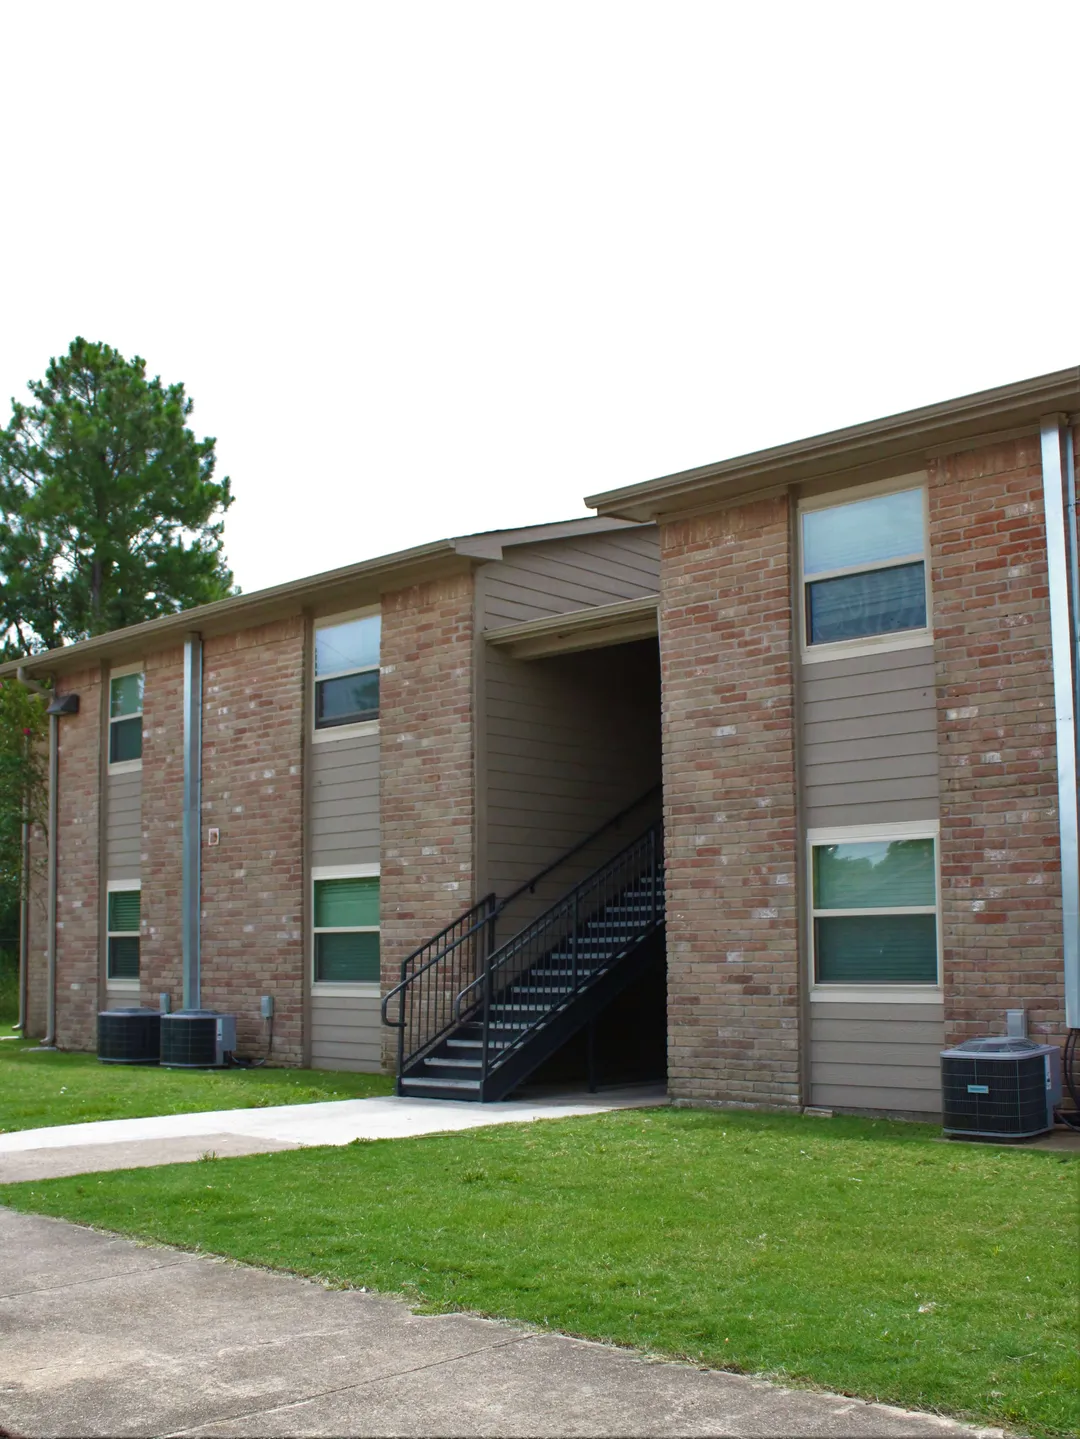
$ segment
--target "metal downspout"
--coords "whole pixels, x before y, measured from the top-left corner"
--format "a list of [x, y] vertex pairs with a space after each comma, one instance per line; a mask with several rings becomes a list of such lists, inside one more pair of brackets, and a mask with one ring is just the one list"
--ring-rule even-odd
[[[1071, 434], [1060, 415], [1044, 416], [1041, 422], [1042, 469], [1049, 585], [1051, 643], [1056, 730], [1066, 1024], [1069, 1029], [1080, 1028], [1080, 815], [1078, 811], [1077, 766], [1075, 618], [1070, 612], [1076, 574], [1070, 574], [1075, 558], [1075, 508], [1070, 512], [1067, 492], [1070, 463], [1063, 451], [1072, 449]], [[1074, 526], [1071, 544], [1067, 536], [1067, 522]]]
[[24, 1033], [28, 1023], [29, 917], [30, 845], [30, 826], [24, 817], [21, 827], [21, 847], [19, 959], [18, 1018], [15, 1028]]
[[182, 903], [183, 1008], [188, 1010], [201, 1008], [200, 937], [201, 864], [202, 654], [202, 636], [193, 632], [185, 637], [183, 708], [183, 756]]
[[58, 850], [58, 825], [59, 713], [49, 713], [49, 780], [47, 858], [47, 1010], [46, 1033], [40, 1044], [42, 1048], [55, 1047], [56, 1024], [57, 918]]

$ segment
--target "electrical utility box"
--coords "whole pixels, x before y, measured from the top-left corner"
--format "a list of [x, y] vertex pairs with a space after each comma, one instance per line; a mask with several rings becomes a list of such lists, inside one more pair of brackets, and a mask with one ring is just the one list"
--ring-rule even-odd
[[1054, 1109], [1061, 1103], [1061, 1058], [1057, 1046], [1042, 1045], [1025, 1038], [1003, 1036], [971, 1039], [941, 1053], [943, 1129], [946, 1135], [1006, 1139], [1032, 1138], [1054, 1128]]

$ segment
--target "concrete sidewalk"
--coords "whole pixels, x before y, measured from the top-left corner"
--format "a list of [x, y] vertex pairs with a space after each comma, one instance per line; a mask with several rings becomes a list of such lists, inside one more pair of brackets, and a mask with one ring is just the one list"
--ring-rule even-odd
[[197, 1160], [208, 1151], [226, 1157], [316, 1145], [345, 1145], [356, 1139], [400, 1138], [500, 1124], [601, 1113], [616, 1109], [662, 1105], [668, 1102], [662, 1086], [614, 1089], [597, 1094], [575, 1093], [489, 1104], [386, 1097], [112, 1120], [0, 1133], [0, 1183]]
[[0, 1210], [0, 1426], [16, 1436], [327, 1436], [331, 1435], [660, 1436], [849, 1436], [853, 1439], [905, 1439], [909, 1436], [1001, 1436], [1000, 1429], [970, 1429], [952, 1421], [676, 1364], [651, 1362], [630, 1352], [463, 1315], [417, 1317], [402, 1301], [359, 1291], [331, 1291], [306, 1280], [102, 1235], [59, 1221]]

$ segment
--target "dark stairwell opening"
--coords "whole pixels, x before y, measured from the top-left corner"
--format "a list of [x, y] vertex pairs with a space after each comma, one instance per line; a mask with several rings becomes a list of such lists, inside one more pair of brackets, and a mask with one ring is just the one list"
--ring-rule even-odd
[[[526, 661], [488, 654], [486, 669], [486, 846], [490, 889], [505, 895], [627, 804], [653, 791], [640, 808], [515, 903], [499, 918], [499, 940], [506, 939], [571, 885], [607, 859], [662, 812], [661, 690], [658, 643], [652, 638]], [[517, 1092], [666, 1083], [667, 1039], [666, 951], [663, 931], [653, 940], [647, 967], [599, 1013], [529, 1075]]]

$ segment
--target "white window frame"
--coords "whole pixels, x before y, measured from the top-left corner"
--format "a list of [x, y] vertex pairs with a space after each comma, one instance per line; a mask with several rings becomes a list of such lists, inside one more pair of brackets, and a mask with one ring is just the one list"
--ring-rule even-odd
[[[110, 938], [132, 938], [133, 931], [113, 931], [108, 928], [108, 909], [106, 909], [105, 982], [107, 992], [128, 992], [139, 993], [141, 985], [141, 905], [140, 907], [140, 929], [135, 936], [140, 940], [140, 975], [135, 978], [111, 978], [108, 972], [109, 955], [108, 954]], [[116, 892], [141, 891], [141, 879], [123, 879], [106, 882], [107, 895]]]
[[324, 743], [351, 738], [367, 734], [377, 734], [379, 730], [379, 718], [334, 726], [318, 727], [316, 723], [317, 707], [317, 686], [321, 681], [378, 670], [380, 677], [380, 690], [382, 669], [380, 664], [357, 670], [351, 669], [317, 676], [315, 668], [315, 637], [318, 630], [328, 628], [354, 620], [381, 614], [381, 606], [372, 605], [337, 614], [316, 617], [313, 621], [311, 667], [312, 680], [310, 700], [312, 743]]
[[[108, 678], [109, 688], [109, 727], [106, 739], [107, 747], [106, 756], [111, 756], [112, 749], [111, 742], [112, 725], [116, 722], [138, 718], [142, 721], [144, 710], [128, 715], [113, 717], [111, 713], [111, 689], [112, 681], [133, 674], [145, 674], [144, 662], [140, 661], [110, 669]], [[114, 762], [109, 757], [107, 761], [108, 773], [112, 775], [141, 771], [143, 763], [141, 755], [138, 759]]]
[[371, 878], [381, 879], [381, 865], [377, 863], [349, 865], [312, 867], [310, 877], [311, 948], [310, 967], [310, 989], [312, 996], [341, 997], [354, 996], [381, 997], [381, 981], [317, 981], [315, 977], [315, 937], [317, 933], [381, 933], [381, 913], [379, 926], [315, 927], [315, 886], [317, 881], [338, 879]]
[[[811, 1003], [918, 1003], [939, 1004], [943, 1003], [940, 826], [937, 820], [808, 829], [806, 837], [808, 990]], [[853, 984], [821, 983], [816, 980], [815, 930], [814, 919], [818, 916], [877, 915], [931, 913], [936, 915], [937, 982], [879, 984], [868, 982]], [[814, 906], [813, 850], [817, 846], [848, 843], [887, 842], [906, 839], [932, 839], [934, 843], [936, 904], [932, 906], [910, 906], [876, 909], [816, 910]]]
[[[815, 663], [933, 645], [933, 599], [930, 574], [928, 476], [924, 470], [884, 480], [836, 490], [799, 500], [797, 516], [797, 536], [799, 591], [799, 635], [801, 656], [804, 663]], [[924, 544], [923, 552], [870, 563], [857, 564], [810, 575], [804, 574], [803, 517], [806, 512], [837, 507], [877, 496], [915, 489], [921, 489], [923, 502]], [[917, 562], [923, 563], [927, 623], [924, 627], [811, 645], [807, 633], [807, 588], [809, 584], [846, 575], [900, 567]]]

